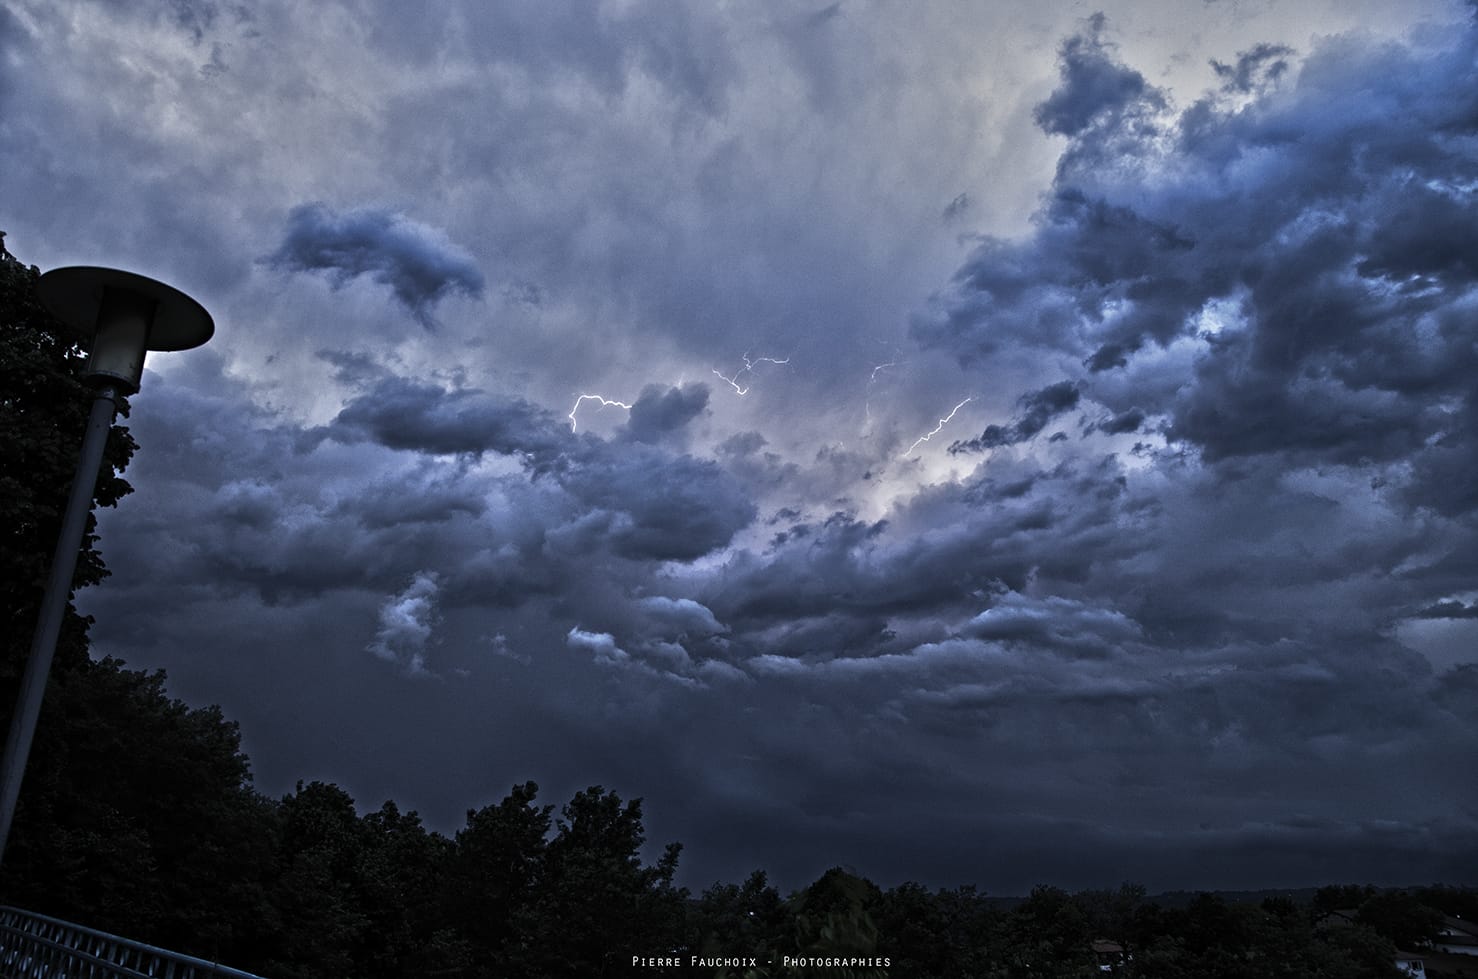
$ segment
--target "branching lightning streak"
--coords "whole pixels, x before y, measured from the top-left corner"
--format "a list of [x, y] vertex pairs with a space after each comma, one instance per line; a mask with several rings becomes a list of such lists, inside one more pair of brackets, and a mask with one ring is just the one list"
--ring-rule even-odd
[[[873, 367], [869, 378], [868, 387], [869, 391], [876, 381], [878, 373], [885, 369], [898, 366], [899, 361], [893, 361], [887, 363], [879, 364]], [[870, 406], [870, 395], [865, 401], [865, 426], [870, 426], [872, 421]]]
[[751, 388], [747, 385], [741, 386], [738, 379], [746, 374], [751, 373], [756, 365], [765, 362], [780, 365], [789, 363], [789, 358], [781, 359], [766, 357], [761, 357], [751, 360], [747, 353], [742, 358], [745, 366], [736, 372], [732, 377], [727, 376], [717, 369], [713, 369], [712, 373], [718, 376], [727, 383], [731, 385], [739, 396], [745, 396]]
[[948, 415], [941, 419], [932, 431], [919, 437], [902, 456], [906, 458], [922, 443], [930, 440], [934, 435], [938, 434], [963, 406], [973, 400], [973, 396], [965, 399], [958, 404], [954, 408]]
[[896, 361], [876, 365], [872, 370], [869, 383], [875, 381], [877, 376], [878, 372], [884, 369], [898, 366], [898, 362]]
[[595, 400], [601, 403], [600, 407], [615, 406], [631, 411], [632, 406], [622, 402], [608, 399], [600, 395], [581, 394], [572, 409], [568, 416], [571, 421], [571, 432], [576, 431], [576, 414], [580, 405], [587, 400]]

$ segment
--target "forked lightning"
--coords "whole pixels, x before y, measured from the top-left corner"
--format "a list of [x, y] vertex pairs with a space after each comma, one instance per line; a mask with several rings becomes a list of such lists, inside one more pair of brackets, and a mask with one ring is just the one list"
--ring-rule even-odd
[[745, 366], [735, 373], [732, 377], [725, 375], [717, 369], [713, 369], [712, 373], [718, 376], [727, 383], [731, 385], [739, 396], [745, 396], [750, 389], [750, 385], [741, 385], [738, 380], [745, 375], [753, 372], [755, 366], [766, 362], [779, 365], [788, 364], [790, 358], [780, 359], [761, 357], [751, 360], [747, 353], [742, 358]]
[[581, 394], [572, 409], [568, 416], [571, 422], [571, 432], [576, 431], [576, 414], [580, 405], [587, 400], [599, 401], [601, 407], [615, 406], [629, 411], [633, 406], [619, 401], [608, 399], [600, 395]]
[[903, 455], [906, 459], [922, 443], [930, 440], [934, 435], [938, 434], [963, 406], [973, 400], [973, 396], [965, 399], [958, 404], [954, 408], [948, 415], [941, 419], [934, 429], [918, 438]]

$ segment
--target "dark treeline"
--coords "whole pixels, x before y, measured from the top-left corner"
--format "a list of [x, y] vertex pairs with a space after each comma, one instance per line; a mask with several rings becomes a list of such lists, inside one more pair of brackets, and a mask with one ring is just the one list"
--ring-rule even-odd
[[[1401, 892], [1326, 887], [1304, 904], [1281, 898], [1233, 904], [1211, 894], [1157, 903], [1136, 886], [1074, 894], [1044, 886], [1018, 901], [993, 900], [971, 888], [938, 891], [909, 883], [887, 890], [837, 868], [792, 895], [782, 895], [759, 870], [741, 884], [718, 883], [697, 895], [675, 885], [679, 845], [648, 863], [641, 803], [592, 786], [558, 807], [540, 800], [534, 782], [514, 786], [502, 801], [472, 810], [453, 837], [434, 832], [392, 802], [362, 816], [342, 788], [314, 781], [277, 800], [255, 791], [237, 727], [215, 707], [193, 708], [167, 695], [164, 676], [89, 657], [86, 619], [71, 610], [65, 625], [0, 885], [0, 901], [280, 979], [566, 977], [648, 974], [752, 977], [796, 974], [783, 957], [856, 959], [865, 963], [805, 972], [839, 976], [994, 977], [1119, 975], [1165, 977], [1391, 977], [1397, 947], [1420, 947], [1450, 914], [1478, 921], [1478, 892], [1440, 887]], [[35, 270], [11, 258], [0, 239], [0, 610], [0, 723], [7, 727], [86, 416], [86, 392], [77, 378], [83, 359], [34, 299]], [[131, 490], [120, 475], [136, 446], [121, 425], [113, 431], [95, 500], [110, 506]], [[75, 586], [95, 584], [107, 575], [91, 525]], [[693, 958], [756, 961], [692, 966]]]
[[[1196, 896], [1183, 908], [1165, 908], [1136, 886], [1078, 892], [1040, 886], [1022, 901], [1002, 902], [970, 888], [932, 890], [912, 883], [886, 890], [838, 868], [785, 897], [757, 871], [742, 884], [715, 884], [695, 897], [672, 883], [679, 849], [671, 845], [654, 865], [643, 862], [642, 806], [595, 787], [559, 808], [539, 803], [533, 783], [516, 786], [501, 802], [468, 812], [466, 825], [449, 839], [390, 803], [361, 816], [343, 789], [315, 781], [274, 802], [204, 761], [223, 747], [218, 763], [233, 759], [234, 730], [213, 711], [189, 711], [161, 694], [157, 680], [104, 664], [97, 670], [134, 694], [116, 720], [152, 727], [151, 744], [164, 755], [150, 765], [119, 741], [114, 771], [100, 781], [59, 792], [73, 804], [29, 812], [22, 858], [6, 869], [6, 901], [281, 979], [453, 977], [581, 977], [631, 974], [634, 959], [677, 959], [678, 966], [642, 966], [647, 974], [749, 977], [819, 974], [786, 966], [783, 956], [857, 958], [881, 964], [822, 970], [825, 975], [935, 977], [1078, 977], [1104, 974], [1182, 979], [1274, 977], [1395, 977], [1396, 947], [1419, 947], [1440, 928], [1443, 914], [1478, 917], [1478, 892], [1440, 887], [1401, 891], [1329, 886], [1304, 905], [1279, 897], [1235, 905], [1211, 893]], [[156, 777], [178, 757], [187, 761], [174, 782], [101, 803], [135, 776]], [[755, 965], [691, 965], [693, 960], [754, 958]]]

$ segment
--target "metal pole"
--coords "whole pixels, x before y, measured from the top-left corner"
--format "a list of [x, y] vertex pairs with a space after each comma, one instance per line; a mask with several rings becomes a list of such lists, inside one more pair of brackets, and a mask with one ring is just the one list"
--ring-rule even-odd
[[117, 411], [118, 388], [111, 384], [100, 387], [94, 396], [80, 458], [55, 551], [37, 625], [0, 766], [0, 861], [4, 854], [61, 627], [72, 589], [72, 582], [108, 436]]

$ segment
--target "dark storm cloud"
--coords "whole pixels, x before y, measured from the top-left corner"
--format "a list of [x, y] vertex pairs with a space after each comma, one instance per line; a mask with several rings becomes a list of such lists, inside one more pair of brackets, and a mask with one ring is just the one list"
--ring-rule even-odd
[[1239, 55], [1234, 65], [1227, 65], [1215, 60], [1211, 62], [1214, 71], [1223, 81], [1224, 88], [1231, 91], [1249, 93], [1277, 81], [1287, 72], [1289, 65], [1288, 58], [1294, 55], [1293, 49], [1284, 45], [1263, 43]]
[[350, 517], [369, 531], [412, 525], [427, 525], [447, 523], [464, 516], [476, 519], [486, 511], [487, 503], [478, 492], [477, 487], [438, 477], [433, 472], [399, 474], [392, 480], [383, 480], [370, 484], [362, 496], [351, 501], [340, 501], [336, 511]]
[[[723, 546], [754, 517], [755, 506], [734, 480], [714, 463], [651, 445], [570, 434], [568, 420], [522, 400], [421, 384], [356, 363], [356, 376], [376, 378], [326, 426], [310, 429], [282, 423], [263, 410], [237, 411], [225, 396], [241, 396], [239, 382], [213, 371], [205, 353], [197, 361], [212, 392], [203, 394], [150, 377], [151, 395], [171, 398], [179, 411], [144, 417], [134, 431], [152, 447], [135, 465], [138, 478], [164, 501], [142, 507], [134, 520], [110, 534], [110, 545], [125, 559], [146, 553], [152, 581], [198, 597], [256, 594], [267, 607], [290, 607], [368, 593], [380, 603], [377, 638], [365, 636], [362, 647], [411, 674], [439, 672], [429, 635], [436, 630], [436, 610], [519, 607], [558, 595], [573, 619], [603, 622], [623, 589], [640, 587], [660, 562], [692, 560]], [[665, 611], [669, 619], [696, 612], [677, 597]], [[677, 634], [709, 635], [694, 626]]]
[[[1184, 320], [1200, 302], [1189, 282], [1190, 266], [1201, 259], [1194, 242], [1175, 220], [1156, 220], [1058, 181], [1046, 206], [1037, 216], [1038, 233], [1021, 243], [987, 239], [956, 275], [958, 289], [933, 317], [919, 319], [913, 331], [920, 340], [952, 349], [964, 360], [972, 363], [1018, 346], [1073, 351], [1096, 371], [1120, 365], [1150, 337], [1166, 342], [1184, 328]], [[1204, 272], [1217, 279], [1217, 269]]]
[[[1110, 411], [1084, 438], [1141, 431], [1151, 416], [1168, 418], [1168, 446], [1137, 445], [1143, 476], [1111, 457], [1091, 479], [1014, 460], [988, 461], [954, 493], [932, 488], [892, 515], [893, 531], [872, 547], [809, 548], [835, 583], [865, 570], [896, 582], [907, 551], [894, 537], [906, 527], [930, 528], [908, 556], [908, 570], [934, 587], [937, 635], [905, 645], [878, 639], [842, 655], [761, 659], [756, 666], [815, 688], [836, 674], [891, 677], [901, 713], [946, 741], [967, 729], [1017, 754], [1018, 769], [1062, 765], [1090, 742], [1111, 761], [1102, 796], [1155, 801], [1161, 812], [1199, 820], [1179, 799], [1194, 794], [1225, 808], [1195, 852], [1292, 850], [1333, 831], [1374, 865], [1393, 865], [1402, 846], [1336, 814], [1380, 809], [1350, 790], [1378, 752], [1409, 758], [1408, 790], [1425, 800], [1391, 819], [1392, 837], [1428, 833], [1433, 813], [1449, 813], [1444, 839], [1472, 821], [1420, 783], [1432, 743], [1471, 756], [1454, 732], [1472, 732], [1470, 666], [1433, 673], [1427, 659], [1388, 637], [1402, 619], [1469, 619], [1470, 605], [1452, 598], [1477, 569], [1471, 557], [1478, 437], [1472, 334], [1474, 220], [1469, 147], [1478, 127], [1470, 96], [1474, 43], [1471, 30], [1438, 51], [1330, 40], [1293, 72], [1287, 48], [1263, 44], [1216, 71], [1222, 87], [1176, 116], [1136, 71], [1115, 62], [1098, 19], [1062, 48], [1062, 86], [1037, 111], [1041, 127], [1070, 139], [1032, 232], [1018, 241], [984, 240], [913, 333], [986, 374], [996, 362], [1082, 363], [1087, 374], [1050, 367], [1010, 421], [952, 447], [955, 452], [1025, 444], [1077, 396]], [[1272, 826], [1249, 800], [1272, 786], [1323, 826]], [[1052, 812], [1052, 782], [1020, 784], [1022, 808]], [[791, 615], [827, 600], [792, 584], [782, 596]], [[1131, 761], [1140, 754], [1177, 773], [1172, 784]], [[732, 625], [767, 607], [718, 608]], [[890, 633], [905, 623], [904, 606], [888, 604]], [[1070, 533], [1065, 517], [1087, 514], [1091, 524]]]
[[449, 391], [439, 386], [391, 375], [378, 381], [365, 393], [350, 400], [339, 413], [331, 430], [337, 438], [350, 438], [361, 435], [390, 448], [442, 454], [521, 453], [530, 456], [539, 470], [555, 464], [560, 454], [575, 443], [565, 423], [545, 409], [522, 400], [505, 398], [470, 390]]
[[[914, 779], [936, 813], [957, 812], [988, 790], [993, 813], [1041, 813], [1049, 823], [1077, 812], [1069, 800], [1090, 792], [1097, 801], [1088, 830], [1097, 842], [1087, 850], [1110, 882], [1122, 876], [1123, 854], [1133, 853], [1134, 875], [1159, 881], [1204, 879], [1204, 867], [1175, 869], [1163, 859], [1162, 847], [1199, 858], [1205, 849], [1256, 852], [1264, 863], [1248, 873], [1266, 881], [1278, 863], [1251, 841], [1273, 820], [1258, 799], [1277, 796], [1280, 811], [1309, 814], [1280, 837], [1289, 851], [1325, 852], [1330, 832], [1343, 840], [1326, 851], [1366, 875], [1399, 874], [1400, 864], [1362, 829], [1383, 825], [1436, 868], [1444, 857], [1420, 841], [1433, 826], [1446, 825], [1443, 837], [1460, 838], [1463, 818], [1354, 815], [1384, 811], [1362, 798], [1373, 755], [1391, 753], [1415, 763], [1436, 739], [1471, 757], [1444, 733], [1452, 723], [1471, 731], [1458, 700], [1432, 713], [1432, 686], [1392, 667], [1388, 652], [1368, 643], [1338, 651], [1288, 643], [1163, 647], [1150, 640], [1124, 611], [1094, 603], [1008, 593], [984, 619], [998, 614], [1001, 622], [981, 627], [991, 638], [943, 638], [891, 652], [823, 658], [764, 654], [746, 666], [795, 709], [768, 738], [745, 742], [767, 776], [765, 798], [796, 801], [807, 812], [787, 823], [790, 833], [821, 832], [829, 813], [843, 814], [854, 829], [876, 818], [879, 831], [907, 810]], [[1002, 866], [982, 855], [964, 857], [956, 846], [953, 871], [943, 859], [925, 873], [996, 881]], [[1418, 769], [1394, 776], [1417, 812], [1442, 811], [1444, 797]], [[1044, 879], [1075, 879], [1071, 863], [1056, 864], [1042, 852], [1013, 871], [1023, 887]], [[1062, 826], [1029, 831], [1013, 815], [994, 831], [1016, 843], [1041, 831], [1060, 847], [1073, 834]], [[795, 743], [805, 737], [828, 762], [795, 765]], [[892, 786], [888, 794], [859, 791], [857, 783]], [[1381, 713], [1371, 726], [1349, 721], [1368, 712]], [[913, 818], [937, 826], [948, 818], [920, 813]], [[900, 879], [920, 874], [916, 864], [896, 869]], [[913, 848], [906, 863], [925, 859]]]
[[757, 514], [755, 505], [735, 480], [713, 462], [686, 455], [674, 457], [650, 446], [612, 447], [604, 444], [559, 476], [563, 486], [586, 506], [613, 515], [606, 532], [618, 552], [627, 557], [660, 560], [692, 560], [728, 543]]
[[1024, 438], [1029, 438], [1040, 432], [1052, 419], [1076, 406], [1081, 395], [1074, 383], [1064, 381], [1024, 395], [1020, 401], [1021, 412], [1015, 423], [1018, 434]]
[[1080, 399], [1080, 391], [1072, 381], [1061, 381], [1023, 395], [1018, 402], [1018, 413], [1009, 426], [990, 425], [979, 437], [952, 443], [947, 450], [952, 454], [982, 451], [988, 449], [1017, 444], [1034, 438], [1054, 419], [1077, 406]]
[[1067, 599], [1050, 599], [1044, 602], [1027, 602], [1013, 592], [1004, 597], [999, 603], [972, 619], [959, 630], [961, 635], [976, 639], [1010, 641], [1016, 640], [1077, 649], [1101, 655], [1139, 637], [1140, 628], [1120, 613], [1087, 607]]
[[[1137, 828], [1175, 837], [1201, 822], [1207, 847], [1233, 847], [1268, 816], [1256, 800], [1273, 791], [1287, 810], [1322, 813], [1320, 821], [1348, 826], [1352, 812], [1372, 812], [1361, 788], [1375, 754], [1394, 753], [1416, 762], [1435, 740], [1471, 757], [1471, 746], [1459, 747], [1449, 731], [1474, 729], [1461, 708], [1461, 684], [1433, 682], [1410, 669], [1409, 654], [1369, 636], [1342, 635], [1334, 646], [1321, 636], [1301, 641], [1160, 644], [1126, 611], [1096, 602], [1008, 592], [951, 636], [888, 652], [817, 659], [763, 655], [750, 664], [757, 673], [797, 687], [810, 702], [841, 712], [860, 708], [871, 737], [900, 746], [928, 739], [927, 764], [938, 767], [932, 798], [992, 785], [997, 811], [1063, 812], [1064, 792], [1090, 789], [1100, 802], [1094, 825], [1109, 837], [1127, 828], [1107, 813], [1125, 806], [1140, 813]], [[1445, 805], [1417, 766], [1394, 777], [1420, 801], [1417, 813]], [[884, 777], [885, 753], [853, 751], [855, 760]], [[1351, 838], [1347, 859], [1373, 859], [1369, 844]], [[1289, 834], [1289, 845], [1318, 842], [1320, 827]], [[1149, 852], [1140, 854], [1146, 868], [1158, 866]], [[1433, 697], [1446, 698], [1434, 713]]]
[[611, 630], [597, 632], [578, 627], [567, 633], [566, 644], [573, 649], [581, 649], [590, 654], [597, 665], [624, 671], [638, 679], [690, 690], [715, 686], [751, 685], [751, 676], [727, 661], [729, 643], [722, 637], [730, 630], [705, 606], [691, 599], [657, 595], [642, 598], [608, 610], [601, 628]]
[[794, 521], [772, 537], [767, 553], [735, 555], [720, 582], [698, 597], [735, 630], [735, 643], [754, 641], [755, 649], [800, 649], [819, 658], [886, 651], [908, 643], [915, 628], [932, 634], [937, 622], [965, 622], [1005, 592], [1037, 584], [1081, 582], [1093, 566], [1110, 567], [1143, 551], [1150, 542], [1119, 536], [1113, 528], [1130, 520], [1143, 501], [1126, 499], [1118, 466], [1110, 459], [1065, 463], [1046, 471], [1032, 464], [1005, 465], [958, 484], [932, 488], [894, 509], [887, 520], [868, 522], [842, 511], [820, 520]]
[[325, 349], [317, 352], [315, 356], [332, 367], [334, 380], [355, 388], [362, 388], [389, 375], [387, 369], [373, 356], [364, 352]]
[[1098, 426], [1099, 430], [1109, 434], [1125, 434], [1138, 431], [1145, 421], [1146, 415], [1144, 411], [1136, 407], [1125, 410], [1115, 415]]
[[338, 213], [321, 203], [308, 203], [293, 208], [288, 217], [288, 228], [280, 248], [265, 260], [272, 267], [289, 271], [325, 273], [337, 289], [362, 275], [391, 288], [398, 301], [424, 326], [434, 326], [432, 311], [439, 301], [455, 291], [479, 298], [484, 291], [484, 277], [472, 256], [440, 232], [394, 212], [371, 207]]
[[638, 442], [655, 443], [680, 430], [707, 408], [710, 393], [707, 384], [691, 382], [681, 387], [664, 388], [658, 385], [650, 385], [644, 388], [631, 408], [625, 430], [627, 437]]
[[[328, 431], [333, 438], [350, 439], [366, 436], [389, 448], [422, 452], [479, 455], [485, 452], [522, 457], [535, 475], [549, 474], [583, 508], [578, 541], [606, 540], [623, 556], [637, 559], [691, 560], [722, 546], [753, 519], [757, 509], [738, 483], [714, 462], [674, 453], [642, 441], [614, 443], [571, 432], [565, 420], [529, 403], [471, 390], [455, 391], [390, 376], [346, 405]], [[649, 438], [681, 427], [708, 402], [705, 385], [691, 385], [662, 394], [658, 388], [647, 388], [634, 421], [633, 437]]]
[[1468, 604], [1453, 600], [1449, 600], [1436, 603], [1421, 610], [1414, 615], [1418, 618], [1435, 619], [1466, 619], [1473, 618], [1478, 619], [1478, 603]]
[[1140, 73], [1115, 61], [1110, 48], [1102, 38], [1107, 19], [1100, 12], [1091, 18], [1087, 30], [1064, 41], [1059, 51], [1062, 68], [1062, 85], [1045, 101], [1035, 108], [1035, 120], [1046, 132], [1073, 137], [1094, 125], [1107, 126], [1118, 123], [1126, 110], [1147, 101], [1154, 105], [1160, 104], [1161, 98], [1148, 84]]
[[169, 582], [174, 594], [230, 594], [244, 589], [257, 593], [268, 604], [299, 602], [340, 588], [372, 586], [388, 574], [383, 557], [384, 542], [359, 531], [352, 519], [330, 519], [334, 503], [315, 494], [308, 502], [301, 497], [306, 484], [327, 484], [342, 475], [343, 459], [328, 459], [321, 450], [323, 441], [251, 404], [238, 380], [225, 375], [222, 363], [207, 350], [199, 352], [192, 363], [205, 391], [175, 385], [152, 374], [146, 378], [151, 397], [169, 400], [174, 411], [139, 413], [132, 430], [151, 445], [130, 467], [145, 505], [109, 535], [113, 545], [124, 557], [144, 555], [150, 581]]
[[1434, 698], [1440, 706], [1458, 716], [1472, 716], [1478, 712], [1478, 664], [1467, 664], [1456, 667], [1440, 678]]
[[[1129, 409], [1169, 416], [1168, 436], [1212, 460], [1278, 453], [1298, 463], [1322, 460], [1350, 465], [1411, 459], [1410, 497], [1453, 514], [1472, 502], [1447, 475], [1474, 459], [1470, 381], [1478, 356], [1465, 338], [1478, 211], [1470, 189], [1470, 141], [1478, 127], [1469, 92], [1473, 38], [1465, 33], [1444, 50], [1365, 46], [1351, 39], [1330, 40], [1309, 56], [1291, 82], [1287, 48], [1263, 44], [1217, 70], [1225, 85], [1175, 116], [1103, 42], [1104, 22], [1097, 21], [1062, 48], [1062, 85], [1037, 112], [1042, 127], [1071, 137], [1033, 233], [1018, 241], [986, 240], [957, 275], [956, 286], [914, 325], [915, 335], [973, 365], [1010, 351], [1049, 350], [1079, 357], [1088, 368], [1084, 397], [1123, 387], [1111, 375], [1130, 370], [1150, 380], [1156, 356], [1177, 342], [1200, 340], [1189, 383], [1156, 383], [1109, 406], [1127, 426]], [[1020, 432], [1000, 426], [976, 440], [982, 446], [1019, 441]], [[1379, 101], [1363, 97], [1372, 78], [1382, 79]]]

